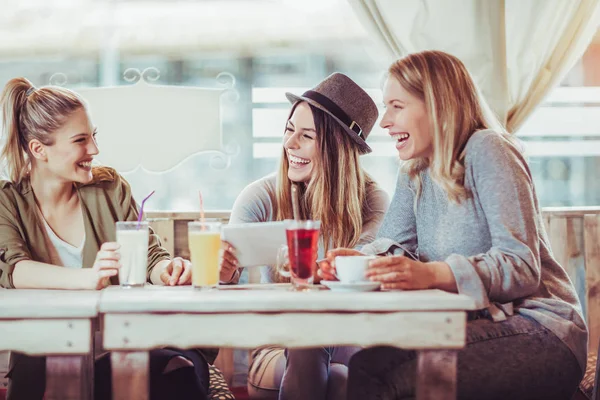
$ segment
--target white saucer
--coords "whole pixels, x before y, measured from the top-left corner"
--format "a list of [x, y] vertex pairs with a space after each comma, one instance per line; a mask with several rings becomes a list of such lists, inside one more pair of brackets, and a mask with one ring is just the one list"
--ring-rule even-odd
[[333, 291], [352, 292], [356, 292], [373, 291], [379, 289], [380, 285], [380, 282], [363, 281], [359, 282], [345, 283], [338, 281], [332, 281], [322, 280], [320, 283], [328, 288]]

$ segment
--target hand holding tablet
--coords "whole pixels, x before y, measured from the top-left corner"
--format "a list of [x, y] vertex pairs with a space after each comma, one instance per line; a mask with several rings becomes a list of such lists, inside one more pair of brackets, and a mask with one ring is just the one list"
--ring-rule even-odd
[[222, 231], [222, 239], [230, 243], [236, 250], [235, 254], [239, 263], [238, 267], [249, 267], [269, 265], [273, 267], [276, 263], [277, 254], [281, 246], [286, 244], [286, 238], [285, 225], [283, 221], [266, 222], [235, 224], [231, 224], [223, 226]]

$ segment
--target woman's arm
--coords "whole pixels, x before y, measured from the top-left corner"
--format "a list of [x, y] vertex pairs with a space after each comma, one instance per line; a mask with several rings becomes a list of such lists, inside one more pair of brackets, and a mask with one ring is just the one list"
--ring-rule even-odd
[[13, 288], [33, 289], [102, 289], [110, 284], [110, 277], [117, 275], [120, 267], [118, 251], [119, 245], [114, 242], [108, 242], [103, 244], [98, 253], [92, 268], [69, 268], [28, 260], [22, 260], [17, 262], [14, 266], [12, 277]]
[[14, 268], [12, 276], [14, 288], [23, 289], [92, 289], [91, 281], [93, 280], [89, 273], [92, 269], [82, 269], [66, 268], [49, 264], [28, 260], [17, 262]]
[[541, 266], [539, 246], [541, 224], [531, 174], [523, 156], [514, 146], [498, 134], [490, 134], [478, 139], [469, 150], [466, 175], [466, 179], [472, 176], [473, 197], [479, 201], [490, 231], [492, 247], [485, 253], [469, 257], [457, 254], [449, 256], [445, 261], [452, 270], [459, 293], [463, 293], [473, 297], [480, 306], [485, 306], [490, 302], [506, 303], [529, 296], [538, 290], [541, 277]]

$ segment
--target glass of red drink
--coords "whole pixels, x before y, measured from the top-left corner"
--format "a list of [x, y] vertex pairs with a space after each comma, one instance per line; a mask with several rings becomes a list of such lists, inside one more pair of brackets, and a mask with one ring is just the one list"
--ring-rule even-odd
[[292, 286], [294, 290], [307, 290], [313, 282], [317, 256], [319, 237], [320, 221], [304, 220], [300, 221], [292, 220], [285, 220], [286, 228], [287, 246], [283, 246], [279, 251], [277, 259], [277, 269], [280, 274], [291, 279]]

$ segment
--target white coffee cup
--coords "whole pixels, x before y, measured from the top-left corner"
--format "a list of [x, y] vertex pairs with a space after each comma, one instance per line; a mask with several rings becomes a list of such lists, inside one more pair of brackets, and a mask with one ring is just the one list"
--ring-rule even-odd
[[344, 283], [364, 282], [367, 281], [365, 275], [369, 261], [377, 257], [374, 256], [337, 256], [335, 259], [335, 264], [336, 274], [339, 280]]

